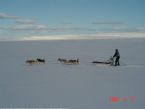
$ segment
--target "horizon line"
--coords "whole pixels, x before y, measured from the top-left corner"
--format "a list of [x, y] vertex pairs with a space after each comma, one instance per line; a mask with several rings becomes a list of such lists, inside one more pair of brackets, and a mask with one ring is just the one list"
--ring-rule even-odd
[[134, 32], [135, 33], [130, 32], [132, 33], [125, 32], [127, 33], [103, 33], [99, 32], [101, 33], [91, 34], [73, 34], [57, 35], [42, 35], [34, 36], [18, 37], [20, 38], [16, 37], [11, 39], [0, 39], [1, 42], [4, 41], [2, 42], [7, 41], [37, 41], [41, 40], [39, 41], [43, 40], [41, 41], [46, 40], [92, 40], [97, 39], [95, 40], [100, 39], [126, 39], [137, 38], [135, 39], [140, 38], [145, 38], [145, 34], [144, 32], [140, 33]]

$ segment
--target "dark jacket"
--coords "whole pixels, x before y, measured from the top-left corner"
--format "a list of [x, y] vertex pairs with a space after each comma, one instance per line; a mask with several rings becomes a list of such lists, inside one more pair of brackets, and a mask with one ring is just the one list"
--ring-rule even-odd
[[120, 55], [118, 50], [116, 50], [114, 56], [112, 57], [120, 58]]

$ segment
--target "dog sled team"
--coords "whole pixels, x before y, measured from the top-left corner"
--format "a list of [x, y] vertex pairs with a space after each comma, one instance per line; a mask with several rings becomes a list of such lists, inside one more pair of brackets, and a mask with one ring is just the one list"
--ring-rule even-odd
[[[58, 60], [57, 61], [64, 64], [79, 64], [79, 59], [78, 58], [76, 59], [70, 59], [58, 58]], [[46, 61], [44, 60], [46, 59], [42, 59], [38, 58], [36, 60], [32, 59], [30, 59], [26, 60], [26, 64], [33, 65], [33, 64], [37, 64], [40, 63], [38, 64], [43, 63], [45, 64]]]
[[37, 58], [36, 60], [32, 59], [26, 60], [26, 64], [30, 64], [30, 65], [34, 64], [38, 64], [43, 63], [45, 64], [45, 59], [43, 59]]
[[79, 59], [78, 58], [76, 59], [71, 59], [67, 60], [69, 59], [58, 58], [58, 60], [57, 61], [64, 64], [79, 64]]
[[[104, 61], [94, 61], [91, 63], [98, 64], [107, 64], [113, 66], [120, 66], [119, 59], [120, 59], [120, 55], [118, 49], [115, 49], [115, 51], [114, 55], [109, 58], [108, 60]], [[80, 62], [79, 58], [75, 59], [70, 59], [59, 58], [56, 60], [60, 63], [65, 64], [75, 65], [73, 64], [79, 64]], [[46, 61], [44, 60], [46, 59], [43, 59], [37, 58], [36, 60], [30, 59], [31, 60], [26, 60], [26, 64], [31, 64], [29, 65], [44, 63], [44, 65]], [[115, 62], [114, 60], [115, 58]]]

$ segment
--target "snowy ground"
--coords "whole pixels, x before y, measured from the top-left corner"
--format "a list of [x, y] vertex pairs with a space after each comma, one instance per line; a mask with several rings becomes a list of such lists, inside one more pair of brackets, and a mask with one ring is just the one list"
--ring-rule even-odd
[[[104, 40], [84, 40], [62, 41], [38, 41], [4, 42], [0, 42], [0, 108], [30, 108], [34, 107], [41, 108], [59, 108], [82, 109], [145, 109], [145, 61], [145, 39], [111, 39], [107, 40], [103, 39]], [[121, 66], [117, 67], [109, 66], [97, 66], [90, 63], [91, 61], [100, 60], [105, 60], [109, 58], [114, 52], [117, 47], [120, 52], [121, 58], [120, 60]], [[57, 63], [57, 57], [70, 59], [73, 58], [80, 58], [80, 65], [65, 65]], [[47, 64], [27, 65], [24, 62], [28, 59], [34, 59], [37, 58], [45, 58]], [[111, 96], [115, 96], [119, 98], [119, 102], [110, 102], [109, 97]], [[134, 96], [134, 100], [132, 103], [129, 97]], [[126, 102], [121, 99], [124, 97], [128, 98]]]

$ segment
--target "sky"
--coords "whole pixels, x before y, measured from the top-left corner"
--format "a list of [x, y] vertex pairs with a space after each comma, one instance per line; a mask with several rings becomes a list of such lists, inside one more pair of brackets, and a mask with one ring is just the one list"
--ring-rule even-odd
[[105, 38], [109, 38], [130, 37], [137, 37], [135, 38], [145, 37], [145, 16], [144, 12], [145, 8], [145, 0], [0, 0], [0, 41], [11, 40], [47, 40], [52, 39], [50, 40], [61, 39], [84, 39]]

